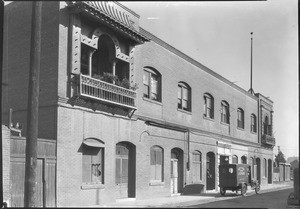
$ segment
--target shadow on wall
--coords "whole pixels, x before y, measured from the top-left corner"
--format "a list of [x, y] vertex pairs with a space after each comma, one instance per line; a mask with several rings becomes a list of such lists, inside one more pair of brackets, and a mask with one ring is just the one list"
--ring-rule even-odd
[[183, 189], [183, 193], [181, 194], [186, 195], [198, 194], [203, 193], [204, 189], [204, 185], [202, 184], [188, 184], [190, 185], [186, 185]]

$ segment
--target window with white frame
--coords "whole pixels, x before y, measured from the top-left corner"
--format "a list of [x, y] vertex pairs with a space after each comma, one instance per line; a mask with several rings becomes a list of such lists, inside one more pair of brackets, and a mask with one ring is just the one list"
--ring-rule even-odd
[[204, 115], [205, 117], [213, 119], [214, 117], [214, 99], [210, 94], [206, 93], [204, 95]]
[[222, 101], [221, 104], [221, 122], [228, 124], [229, 124], [229, 105], [226, 101]]
[[143, 85], [144, 87], [143, 92], [143, 96], [146, 98], [157, 101], [161, 101], [161, 76], [156, 70], [149, 68], [144, 68], [143, 81]]
[[191, 112], [191, 88], [186, 84], [182, 82], [178, 83], [178, 109], [180, 109]]

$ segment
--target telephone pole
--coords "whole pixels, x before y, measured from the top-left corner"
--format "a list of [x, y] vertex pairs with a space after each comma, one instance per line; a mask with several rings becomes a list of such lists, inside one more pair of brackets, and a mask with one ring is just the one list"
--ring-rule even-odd
[[32, 1], [32, 10], [31, 33], [30, 60], [29, 82], [28, 91], [28, 101], [27, 124], [26, 147], [25, 177], [24, 202], [24, 207], [37, 207], [37, 182], [36, 177], [37, 173], [36, 169], [37, 161], [37, 148], [38, 126], [38, 117], [39, 95], [39, 79], [40, 65], [41, 43], [41, 30], [42, 8], [42, 1]]

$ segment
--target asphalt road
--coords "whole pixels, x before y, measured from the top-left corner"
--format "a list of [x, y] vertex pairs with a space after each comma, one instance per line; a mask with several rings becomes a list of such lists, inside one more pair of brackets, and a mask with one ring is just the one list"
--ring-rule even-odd
[[286, 189], [277, 191], [262, 193], [258, 194], [252, 193], [244, 197], [240, 196], [237, 196], [233, 193], [226, 194], [224, 197], [220, 197], [222, 200], [217, 201], [204, 204], [197, 204], [188, 206], [186, 207], [195, 208], [257, 208], [280, 209], [286, 209], [288, 195], [292, 192], [293, 192], [293, 188], [289, 188], [291, 189]]

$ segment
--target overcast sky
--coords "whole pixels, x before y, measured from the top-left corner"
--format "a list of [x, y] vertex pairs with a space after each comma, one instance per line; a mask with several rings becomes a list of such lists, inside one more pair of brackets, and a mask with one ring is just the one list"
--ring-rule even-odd
[[143, 1], [121, 2], [121, 3], [140, 15], [140, 26], [147, 30], [184, 53], [246, 90], [250, 89], [250, 32], [253, 32], [253, 88], [255, 92], [270, 98], [274, 103], [274, 130], [277, 146], [273, 148], [276, 155], [278, 145], [286, 157], [299, 156], [298, 99], [298, 23], [297, 0], [269, 0], [267, 1], [248, 1], [244, 2], [222, 1], [208, 2], [203, 1], [179, 2], [147, 2]]

